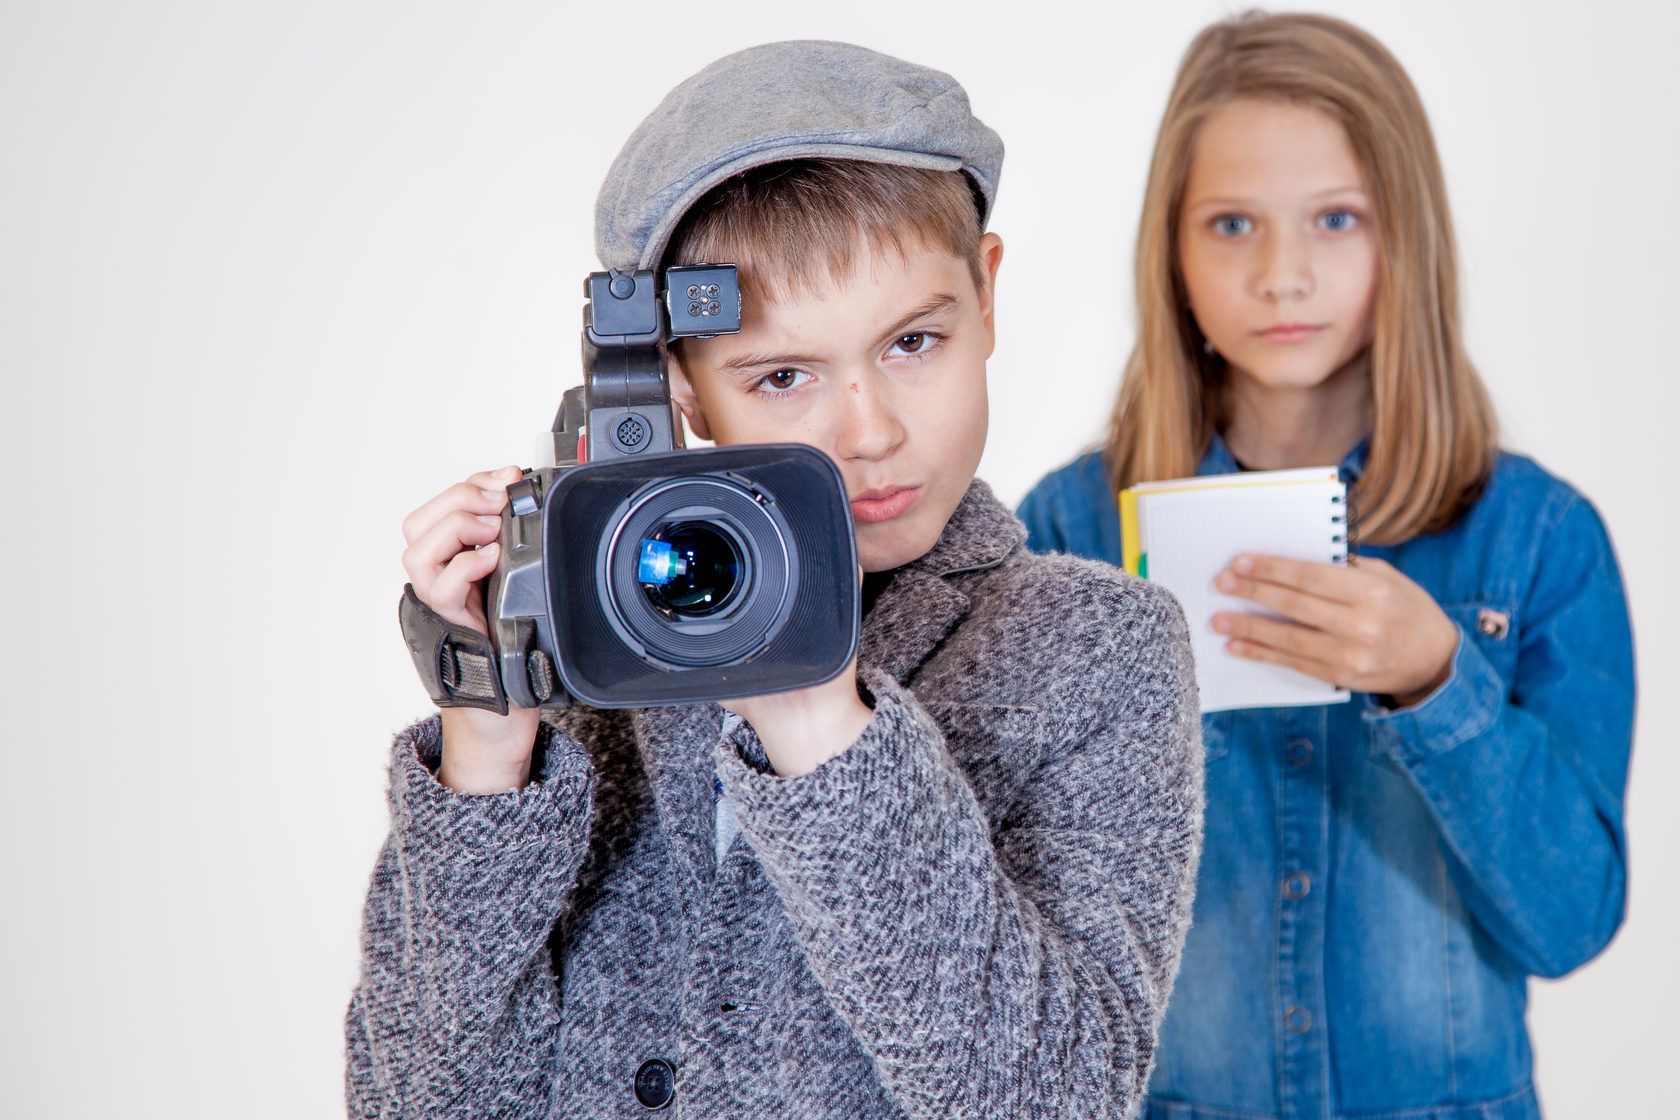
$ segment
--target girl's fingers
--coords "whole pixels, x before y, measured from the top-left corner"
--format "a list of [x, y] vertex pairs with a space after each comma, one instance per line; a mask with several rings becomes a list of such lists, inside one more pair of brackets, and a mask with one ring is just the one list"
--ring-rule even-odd
[[1344, 683], [1338, 680], [1336, 673], [1331, 666], [1323, 662], [1299, 656], [1293, 653], [1242, 639], [1234, 639], [1226, 645], [1228, 651], [1243, 658], [1292, 668], [1338, 687], [1345, 687]]
[[450, 513], [460, 509], [475, 514], [497, 514], [506, 502], [506, 487], [520, 478], [520, 467], [510, 466], [493, 471], [478, 472], [463, 482], [454, 484], [409, 514], [403, 521], [402, 529], [406, 543], [411, 545]]
[[1346, 604], [1281, 583], [1271, 583], [1240, 576], [1228, 570], [1217, 576], [1216, 586], [1222, 592], [1248, 599], [1296, 622], [1328, 632], [1338, 632], [1344, 628], [1348, 608]]
[[1234, 558], [1229, 570], [1240, 578], [1291, 588], [1324, 599], [1340, 603], [1352, 603], [1357, 601], [1364, 578], [1363, 574], [1340, 565], [1329, 563], [1318, 563], [1258, 554], [1241, 554]]
[[471, 513], [464, 509], [457, 509], [447, 513], [409, 546], [403, 554], [403, 565], [409, 580], [422, 600], [430, 602], [428, 590], [446, 566], [462, 553], [494, 541], [499, 534], [501, 522], [500, 516]]
[[[1227, 648], [1240, 656], [1252, 656], [1249, 650], [1264, 650], [1304, 662], [1327, 663], [1335, 659], [1337, 648], [1335, 640], [1321, 630], [1291, 622], [1238, 612], [1221, 612], [1214, 616], [1214, 629], [1232, 639]], [[1273, 660], [1262, 656], [1261, 660]]]

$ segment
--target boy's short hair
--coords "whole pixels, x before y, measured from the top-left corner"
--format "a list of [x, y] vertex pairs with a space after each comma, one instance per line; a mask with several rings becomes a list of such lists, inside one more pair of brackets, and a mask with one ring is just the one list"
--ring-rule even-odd
[[[665, 258], [671, 237], [689, 210], [719, 185], [755, 168], [792, 161], [828, 161], [962, 173], [973, 192], [970, 204], [982, 229], [995, 195], [1003, 154], [1002, 140], [972, 114], [964, 89], [947, 74], [851, 44], [815, 40], [764, 44], [721, 58], [676, 86], [629, 137], [606, 176], [596, 202], [596, 249], [604, 266], [616, 269], [657, 268]], [[899, 194], [942, 193], [943, 187], [930, 192], [895, 188]], [[930, 236], [934, 226], [918, 223], [918, 233]], [[851, 232], [870, 230], [854, 222]]]
[[962, 173], [846, 159], [780, 161], [743, 172], [713, 188], [687, 211], [674, 233], [662, 266], [715, 262], [737, 263], [743, 291], [751, 298], [771, 301], [814, 290], [825, 280], [842, 280], [862, 248], [903, 258], [914, 249], [945, 251], [965, 262], [978, 290], [986, 286], [978, 255], [983, 220], [967, 178]]

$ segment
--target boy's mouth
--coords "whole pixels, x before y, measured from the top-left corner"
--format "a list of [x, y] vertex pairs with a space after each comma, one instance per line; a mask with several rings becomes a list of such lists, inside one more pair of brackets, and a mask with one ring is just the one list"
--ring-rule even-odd
[[900, 516], [913, 505], [920, 493], [921, 487], [893, 487], [889, 486], [860, 493], [849, 501], [856, 523], [877, 523]]

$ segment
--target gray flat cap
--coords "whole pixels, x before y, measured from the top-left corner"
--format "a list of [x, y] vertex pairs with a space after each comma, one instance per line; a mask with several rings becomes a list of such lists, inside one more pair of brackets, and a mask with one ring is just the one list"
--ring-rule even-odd
[[777, 161], [807, 158], [841, 158], [967, 173], [984, 202], [982, 224], [990, 213], [1001, 169], [1004, 146], [996, 133], [973, 116], [965, 90], [949, 75], [852, 44], [820, 41], [787, 41], [752, 47], [717, 60], [674, 88], [630, 136], [606, 176], [596, 204], [596, 250], [604, 266], [621, 269], [657, 267], [674, 229], [686, 210], [712, 187], [746, 169]]

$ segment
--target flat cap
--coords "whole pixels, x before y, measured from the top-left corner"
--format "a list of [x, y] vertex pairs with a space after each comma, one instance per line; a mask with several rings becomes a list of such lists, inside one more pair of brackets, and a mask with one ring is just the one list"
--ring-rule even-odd
[[786, 41], [757, 46], [720, 58], [674, 88], [630, 136], [607, 173], [596, 202], [596, 251], [605, 267], [621, 269], [656, 268], [683, 213], [710, 189], [744, 169], [785, 160], [817, 158], [849, 159], [967, 173], [982, 204], [981, 224], [989, 217], [1001, 170], [1003, 147], [1000, 137], [972, 114], [965, 90], [949, 75], [852, 44], [822, 41]]

